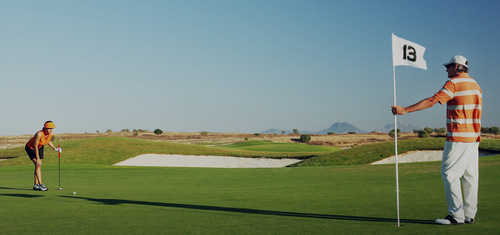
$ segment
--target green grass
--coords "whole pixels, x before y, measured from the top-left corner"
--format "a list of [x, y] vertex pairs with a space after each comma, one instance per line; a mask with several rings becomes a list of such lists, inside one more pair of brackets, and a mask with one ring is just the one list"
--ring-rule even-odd
[[[281, 144], [277, 143], [257, 142], [261, 147], [254, 149], [245, 149], [245, 147], [238, 147], [238, 145], [223, 147], [211, 147], [205, 146], [143, 140], [127, 138], [113, 137], [100, 137], [100, 138], [60, 141], [53, 142], [56, 145], [60, 144], [63, 148], [61, 164], [96, 164], [111, 165], [139, 155], [148, 153], [169, 154], [200, 155], [232, 156], [245, 157], [293, 158], [308, 158], [329, 151], [337, 151], [336, 148], [298, 144]], [[27, 165], [32, 164], [26, 154], [23, 147], [0, 150], [0, 158], [11, 158], [4, 161], [0, 161], [0, 166]], [[57, 164], [57, 154], [48, 147], [45, 150], [45, 155], [44, 164]], [[256, 142], [248, 141], [255, 144]]]
[[43, 171], [45, 184], [50, 188], [47, 192], [32, 191], [32, 166], [20, 166], [0, 167], [0, 231], [4, 234], [234, 234], [449, 234], [497, 234], [500, 228], [499, 203], [500, 156], [480, 158], [480, 204], [475, 224], [459, 226], [439, 226], [432, 223], [434, 219], [446, 216], [446, 205], [439, 169], [440, 163], [400, 164], [400, 199], [401, 227], [397, 227], [394, 165], [317, 167], [265, 169], [156, 168], [138, 167], [123, 167], [81, 164], [77, 165], [62, 165], [62, 191], [56, 190], [58, 176], [57, 165], [45, 165]]
[[[394, 155], [395, 151], [394, 142], [386, 142], [360, 146], [353, 148], [327, 154], [305, 160], [299, 163], [294, 164], [294, 166], [323, 166], [346, 165], [358, 165], [369, 164]], [[420, 139], [416, 139], [398, 140], [398, 153], [401, 154], [409, 151], [424, 150], [441, 150], [444, 148], [445, 138], [424, 138]], [[483, 140], [480, 144], [480, 150], [500, 153], [500, 140], [487, 139], [489, 140]]]
[[293, 143], [278, 143], [267, 141], [252, 140], [250, 141], [246, 141], [228, 145], [222, 145], [217, 147], [224, 148], [233, 149], [237, 149], [249, 151], [279, 152], [291, 152], [295, 153], [308, 152], [315, 152], [320, 153], [331, 152], [335, 152], [340, 150], [340, 148], [336, 147], [323, 146], [303, 144]]
[[[305, 146], [301, 144], [288, 146], [262, 142], [246, 142], [222, 148], [188, 145], [120, 138], [97, 138], [93, 139], [55, 142], [63, 146], [62, 171], [62, 191], [58, 191], [58, 169], [56, 153], [48, 150], [43, 167], [43, 178], [49, 192], [32, 191], [33, 168], [22, 148], [0, 150], [0, 157], [15, 157], [0, 163], [0, 231], [4, 234], [245, 234], [438, 234], [448, 233], [469, 234], [497, 234], [500, 228], [498, 224], [500, 217], [498, 199], [500, 192], [500, 155], [480, 158], [480, 204], [475, 224], [459, 226], [436, 226], [432, 220], [446, 216], [446, 203], [439, 171], [440, 162], [401, 164], [399, 168], [401, 227], [397, 227], [394, 165], [362, 165], [394, 151], [391, 142], [358, 147], [333, 153], [310, 149], [305, 152], [290, 153], [281, 151], [294, 151]], [[270, 169], [221, 169], [199, 168], [119, 167], [112, 164], [143, 153], [164, 153], [235, 156], [256, 156], [263, 155], [272, 157], [318, 155], [323, 167], [301, 167]], [[443, 140], [430, 138], [399, 142], [400, 152], [422, 149], [442, 149]], [[487, 140], [480, 145], [483, 150], [498, 151], [499, 141]], [[327, 166], [333, 163], [341, 166]]]
[[[126, 138], [111, 137], [105, 138], [98, 138], [55, 142], [63, 147], [61, 164], [90, 164], [111, 165], [139, 155], [148, 153], [169, 154], [203, 155], [282, 158], [302, 158], [306, 160], [294, 165], [298, 167], [313, 166], [358, 165], [368, 164], [394, 155], [394, 142], [387, 142], [360, 146], [342, 151], [335, 147], [318, 146], [294, 143], [276, 143], [264, 141], [249, 141], [228, 145], [211, 147], [207, 146], [193, 145], [151, 141]], [[423, 139], [411, 139], [398, 141], [398, 152], [402, 153], [415, 150], [442, 150], [445, 140], [441, 138], [425, 138]], [[11, 158], [0, 162], [0, 166], [31, 165], [23, 147], [0, 150], [0, 158]], [[481, 142], [480, 146], [481, 150], [500, 153], [500, 140], [486, 139]], [[57, 153], [47, 148], [44, 164], [57, 164]]]

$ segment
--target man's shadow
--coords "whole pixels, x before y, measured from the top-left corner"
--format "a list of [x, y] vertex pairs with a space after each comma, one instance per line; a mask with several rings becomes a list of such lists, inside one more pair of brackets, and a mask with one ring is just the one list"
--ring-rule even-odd
[[[60, 196], [66, 198], [84, 200], [114, 206], [123, 204], [127, 204], [151, 206], [171, 208], [175, 208], [190, 209], [210, 211], [239, 213], [264, 215], [281, 216], [289, 217], [312, 218], [319, 219], [342, 220], [354, 221], [377, 222], [391, 222], [396, 223], [398, 219], [392, 218], [383, 218], [373, 217], [355, 216], [341, 215], [319, 214], [313, 213], [289, 212], [266, 210], [242, 208], [198, 205], [184, 204], [173, 203], [140, 201], [116, 199], [92, 198], [68, 196]], [[423, 224], [434, 224], [435, 221], [410, 219], [400, 219], [400, 222], [406, 223]]]

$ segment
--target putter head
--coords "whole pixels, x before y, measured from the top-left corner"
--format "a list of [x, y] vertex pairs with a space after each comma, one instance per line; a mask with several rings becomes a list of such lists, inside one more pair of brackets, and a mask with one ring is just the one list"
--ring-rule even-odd
[[58, 190], [63, 190], [63, 188], [59, 187]]

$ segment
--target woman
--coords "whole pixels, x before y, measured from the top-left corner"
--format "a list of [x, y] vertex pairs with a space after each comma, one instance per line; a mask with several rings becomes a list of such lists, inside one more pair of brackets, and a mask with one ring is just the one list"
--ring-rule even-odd
[[44, 156], [44, 145], [48, 145], [56, 151], [61, 152], [62, 150], [61, 148], [57, 148], [52, 144], [51, 140], [53, 136], [53, 129], [55, 126], [52, 121], [47, 121], [44, 125], [43, 129], [37, 132], [28, 142], [25, 147], [26, 152], [35, 165], [34, 178], [34, 183], [33, 190], [45, 191], [49, 190], [45, 186], [42, 181], [42, 177], [41, 170], [42, 160]]

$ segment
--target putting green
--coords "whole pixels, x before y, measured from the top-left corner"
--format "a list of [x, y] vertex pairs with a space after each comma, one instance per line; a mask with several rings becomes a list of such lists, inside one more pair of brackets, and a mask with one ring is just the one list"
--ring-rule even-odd
[[483, 157], [480, 161], [480, 204], [476, 224], [460, 226], [438, 226], [433, 224], [433, 220], [446, 215], [446, 205], [439, 170], [439, 163], [428, 163], [406, 164], [400, 166], [401, 227], [397, 227], [394, 166], [388, 165], [366, 166], [318, 167], [261, 169], [160, 168], [87, 165], [64, 165], [62, 171], [62, 191], [56, 190], [58, 176], [57, 165], [43, 165], [44, 182], [49, 188], [48, 192], [31, 191], [32, 166], [0, 167], [0, 229], [3, 234], [25, 234], [30, 233], [53, 234], [140, 234], [326, 234], [339, 233], [343, 234], [444, 233], [472, 233], [495, 234], [500, 228], [497, 222], [500, 218], [497, 212], [500, 207], [497, 202], [499, 194], [500, 157]]

